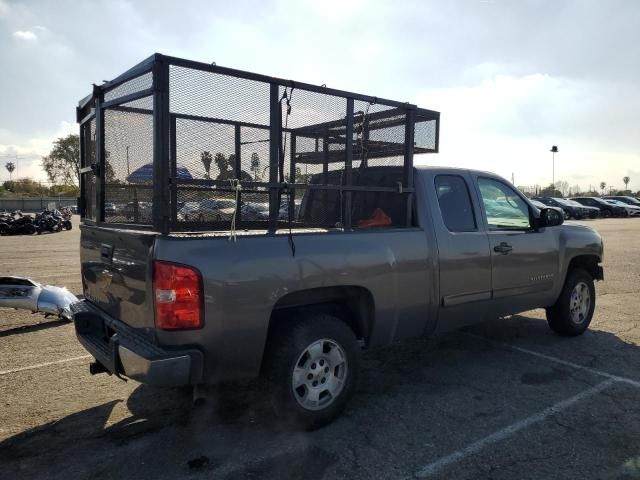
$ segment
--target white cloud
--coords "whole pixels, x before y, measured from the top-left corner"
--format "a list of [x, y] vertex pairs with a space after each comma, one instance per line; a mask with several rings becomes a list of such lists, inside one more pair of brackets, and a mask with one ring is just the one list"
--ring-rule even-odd
[[21, 31], [20, 30], [13, 33], [13, 37], [19, 39], [19, 40], [30, 41], [37, 41], [38, 37], [37, 36], [34, 32], [29, 30]]
[[0, 17], [5, 16], [9, 11], [9, 6], [4, 0], [0, 0]]

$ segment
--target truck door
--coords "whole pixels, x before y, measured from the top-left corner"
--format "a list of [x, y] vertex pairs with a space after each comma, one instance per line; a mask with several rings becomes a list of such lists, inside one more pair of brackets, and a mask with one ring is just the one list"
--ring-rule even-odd
[[483, 220], [486, 224], [492, 260], [492, 297], [496, 308], [504, 313], [512, 313], [525, 310], [543, 304], [552, 291], [559, 267], [558, 253], [559, 249], [558, 238], [551, 228], [533, 229], [533, 217], [531, 209], [520, 193], [500, 179], [477, 176], [478, 193], [483, 203]]
[[440, 304], [437, 330], [442, 332], [482, 320], [487, 309], [487, 304], [491, 296], [491, 256], [486, 232], [483, 228], [480, 220], [481, 210], [472, 200], [472, 185], [470, 176], [465, 172], [456, 171], [450, 174], [438, 174], [432, 179], [435, 190], [435, 197], [431, 202], [437, 208], [432, 208], [438, 248], [439, 266]]

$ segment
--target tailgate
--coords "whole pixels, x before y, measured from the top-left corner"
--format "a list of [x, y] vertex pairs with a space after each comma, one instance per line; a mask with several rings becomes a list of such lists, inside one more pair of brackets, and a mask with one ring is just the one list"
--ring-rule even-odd
[[151, 287], [151, 257], [156, 233], [81, 225], [81, 264], [83, 291], [85, 298], [114, 318], [119, 320], [135, 328], [153, 327], [154, 323]]

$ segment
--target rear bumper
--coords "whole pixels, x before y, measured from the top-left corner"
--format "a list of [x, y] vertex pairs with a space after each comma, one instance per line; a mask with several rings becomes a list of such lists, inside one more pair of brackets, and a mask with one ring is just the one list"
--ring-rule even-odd
[[153, 343], [139, 332], [120, 321], [109, 316], [88, 301], [84, 300], [71, 305], [77, 338], [87, 351], [112, 374], [128, 377], [142, 383], [159, 386], [179, 386], [201, 383], [203, 359], [201, 351], [194, 349], [166, 350]]

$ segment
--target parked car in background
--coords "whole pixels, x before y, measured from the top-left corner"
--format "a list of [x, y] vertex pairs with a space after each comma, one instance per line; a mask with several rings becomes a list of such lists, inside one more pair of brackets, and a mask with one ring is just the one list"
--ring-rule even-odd
[[560, 208], [566, 213], [565, 218], [581, 219], [589, 215], [587, 210], [582, 208], [582, 206], [577, 207], [573, 205], [571, 205], [564, 201], [564, 199], [549, 197], [535, 197], [534, 199], [541, 202], [547, 206], [551, 206]]
[[115, 215], [117, 212], [117, 208], [115, 204], [113, 203], [108, 202], [104, 204], [104, 208], [105, 214], [110, 215]]
[[600, 209], [602, 218], [615, 217], [619, 217], [624, 216], [626, 212], [624, 208], [614, 205], [612, 205], [601, 198], [597, 197], [575, 197], [571, 199], [583, 205], [596, 207]]
[[625, 212], [624, 216], [636, 216], [640, 215], [640, 207], [631, 205], [617, 200], [607, 199], [606, 202], [613, 205], [623, 208]]
[[635, 197], [627, 196], [605, 196], [607, 197], [602, 197], [606, 200], [616, 200], [629, 205], [640, 207], [640, 200], [636, 199]]
[[566, 220], [568, 217], [568, 215], [562, 208], [558, 207], [548, 206], [537, 200], [534, 199], [530, 200], [532, 204], [540, 210], [547, 208], [549, 208], [558, 211]]
[[140, 202], [130, 202], [125, 205], [122, 209], [122, 215], [128, 220], [134, 220], [136, 217], [136, 203], [137, 205], [137, 213], [138, 221], [151, 221], [152, 215], [152, 203], [139, 201]]
[[600, 208], [591, 206], [583, 205], [579, 203], [574, 200], [568, 199], [563, 199], [564, 202], [575, 207], [578, 207], [582, 209], [586, 212], [585, 218], [597, 218], [601, 216]]
[[207, 222], [219, 221], [231, 218], [235, 207], [235, 199], [207, 199], [197, 202], [186, 202], [184, 206], [178, 212], [178, 221]]

